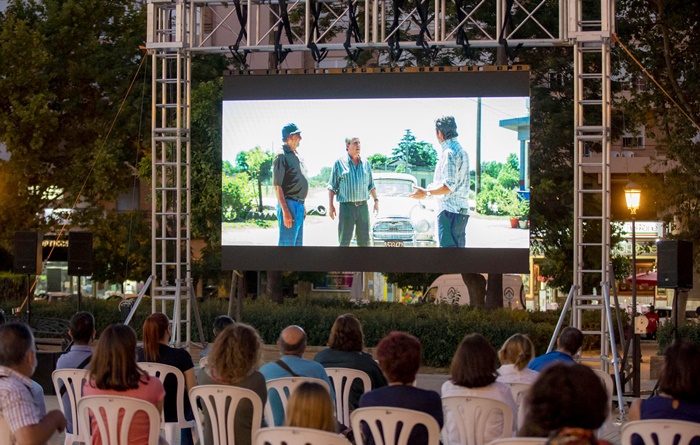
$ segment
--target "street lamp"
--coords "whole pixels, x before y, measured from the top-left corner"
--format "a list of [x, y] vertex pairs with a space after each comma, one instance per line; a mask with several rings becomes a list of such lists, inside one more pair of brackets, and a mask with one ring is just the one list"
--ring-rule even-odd
[[640, 369], [640, 336], [636, 332], [637, 301], [636, 268], [636, 225], [635, 216], [640, 204], [641, 192], [640, 186], [633, 182], [629, 182], [625, 187], [625, 197], [627, 206], [630, 212], [632, 223], [632, 310], [633, 348], [632, 355], [633, 369], [632, 373], [633, 389], [633, 397], [639, 397], [641, 392]]

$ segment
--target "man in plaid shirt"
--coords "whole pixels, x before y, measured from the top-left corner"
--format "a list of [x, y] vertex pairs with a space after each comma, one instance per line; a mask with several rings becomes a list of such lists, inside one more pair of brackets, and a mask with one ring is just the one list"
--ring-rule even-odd
[[435, 121], [436, 134], [442, 148], [435, 171], [433, 182], [426, 188], [414, 186], [415, 191], [409, 196], [418, 199], [434, 195], [438, 196], [438, 230], [440, 247], [466, 247], [466, 227], [469, 217], [469, 206], [468, 202], [469, 190], [469, 160], [466, 152], [455, 138], [458, 136], [456, 123], [453, 116], [442, 116]]
[[12, 434], [11, 443], [20, 445], [25, 444], [46, 443], [55, 432], [62, 432], [66, 426], [66, 420], [60, 410], [54, 410], [42, 417], [40, 409], [33, 400], [31, 375], [34, 373], [37, 363], [33, 334], [27, 325], [22, 323], [9, 323], [0, 326], [0, 416], [7, 424]]

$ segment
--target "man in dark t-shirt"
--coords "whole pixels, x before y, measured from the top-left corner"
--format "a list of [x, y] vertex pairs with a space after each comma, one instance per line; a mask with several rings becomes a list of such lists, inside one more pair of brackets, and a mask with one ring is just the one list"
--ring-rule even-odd
[[283, 152], [277, 155], [273, 162], [273, 182], [278, 202], [277, 212], [279, 229], [280, 229], [278, 246], [303, 246], [303, 225], [305, 217], [305, 211], [304, 202], [308, 194], [308, 182], [302, 165], [297, 155], [297, 150], [301, 139], [301, 132], [295, 124], [291, 123], [282, 128]]

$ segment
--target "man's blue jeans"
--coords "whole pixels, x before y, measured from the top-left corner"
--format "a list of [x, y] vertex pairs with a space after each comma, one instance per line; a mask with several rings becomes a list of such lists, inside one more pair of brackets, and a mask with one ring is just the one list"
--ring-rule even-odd
[[440, 247], [466, 247], [466, 228], [469, 217], [469, 215], [458, 213], [454, 213], [446, 211], [442, 211], [438, 216], [438, 225], [439, 243]]
[[288, 228], [284, 226], [284, 220], [281, 206], [278, 203], [277, 213], [279, 229], [279, 246], [303, 246], [303, 227], [305, 216], [305, 209], [304, 204], [298, 202], [290, 199], [285, 199], [286, 202], [293, 219], [292, 227]]

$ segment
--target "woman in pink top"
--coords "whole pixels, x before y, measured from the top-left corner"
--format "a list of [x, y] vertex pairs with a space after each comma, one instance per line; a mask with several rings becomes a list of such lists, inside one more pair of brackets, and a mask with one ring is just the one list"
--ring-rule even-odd
[[[85, 383], [83, 390], [83, 396], [105, 395], [124, 396], [149, 401], [162, 413], [165, 391], [162, 384], [157, 378], [152, 378], [137, 366], [136, 357], [136, 334], [130, 326], [114, 324], [106, 328], [102, 334], [96, 347], [89, 366], [89, 381]], [[137, 412], [133, 418], [129, 431], [129, 445], [148, 445], [149, 424], [147, 415], [143, 412]], [[92, 445], [101, 445], [102, 441], [98, 431], [96, 421], [93, 417], [92, 424], [92, 430], [97, 431], [93, 436]]]

